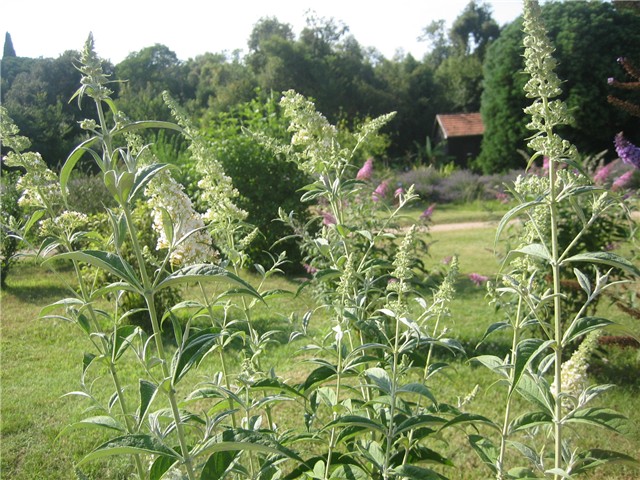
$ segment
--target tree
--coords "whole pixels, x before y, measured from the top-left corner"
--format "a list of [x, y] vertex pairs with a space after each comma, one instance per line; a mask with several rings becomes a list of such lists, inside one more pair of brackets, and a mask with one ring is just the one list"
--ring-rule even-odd
[[[612, 139], [619, 130], [637, 134], [640, 127], [637, 121], [608, 104], [607, 95], [611, 93], [607, 78], [623, 73], [615, 60], [619, 57], [637, 58], [640, 47], [640, 16], [634, 10], [619, 8], [605, 2], [553, 2], [542, 5], [542, 17], [555, 48], [554, 57], [559, 61], [557, 73], [563, 80], [563, 98], [574, 118], [574, 123], [560, 133], [586, 154], [593, 154], [612, 147]], [[488, 49], [485, 67], [485, 88], [482, 98], [482, 112], [485, 128], [482, 151], [477, 164], [485, 173], [523, 167], [523, 159], [516, 151], [523, 148], [526, 134], [523, 107], [529, 104], [522, 91], [523, 79], [518, 72], [523, 71], [521, 19], [506, 27], [499, 39]]]
[[3, 59], [10, 57], [16, 57], [16, 53], [12, 42], [11, 36], [9, 32], [6, 32], [4, 45], [3, 52]]
[[193, 97], [193, 93], [187, 90], [188, 83], [186, 82], [187, 72], [186, 68], [173, 51], [164, 45], [156, 44], [152, 46], [130, 54], [115, 67], [115, 77], [123, 82], [120, 86], [117, 103], [120, 109], [133, 118], [154, 118], [164, 120], [170, 120], [171, 116], [161, 97], [162, 92], [166, 90], [170, 92], [172, 96], [180, 102]]
[[422, 38], [431, 42], [432, 50], [424, 59], [434, 70], [438, 94], [442, 97], [438, 103], [444, 112], [463, 112], [478, 111], [480, 104], [483, 75], [482, 67], [487, 47], [500, 35], [500, 28], [492, 17], [491, 9], [488, 5], [472, 0], [455, 20], [450, 30], [445, 35], [444, 21], [432, 22], [425, 30]]

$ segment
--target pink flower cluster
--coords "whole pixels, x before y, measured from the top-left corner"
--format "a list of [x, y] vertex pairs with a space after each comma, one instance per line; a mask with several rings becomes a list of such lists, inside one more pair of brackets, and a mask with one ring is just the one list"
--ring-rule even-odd
[[481, 286], [490, 279], [486, 276], [476, 273], [469, 273], [468, 278], [477, 286]]
[[373, 157], [369, 157], [365, 162], [356, 175], [356, 179], [363, 181], [370, 180], [373, 172]]
[[420, 217], [421, 220], [426, 220], [426, 221], [430, 220], [433, 214], [434, 208], [435, 210], [436, 204], [434, 203], [424, 210]]
[[373, 201], [378, 201], [383, 199], [387, 196], [388, 190], [388, 181], [384, 180], [377, 186], [372, 195]]

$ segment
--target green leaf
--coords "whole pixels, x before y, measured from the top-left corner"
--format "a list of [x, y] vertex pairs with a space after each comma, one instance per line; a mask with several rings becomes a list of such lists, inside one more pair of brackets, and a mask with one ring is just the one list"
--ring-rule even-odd
[[500, 427], [492, 421], [484, 416], [475, 414], [461, 413], [452, 419], [446, 422], [440, 429], [441, 430], [454, 425], [465, 423], [481, 423], [491, 427], [499, 431]]
[[517, 392], [528, 401], [537, 405], [549, 414], [553, 415], [555, 400], [550, 390], [548, 385], [544, 379], [540, 377], [533, 378], [531, 375], [525, 374], [521, 378], [516, 388]]
[[22, 229], [21, 235], [23, 238], [26, 237], [29, 231], [33, 226], [36, 223], [43, 217], [47, 210], [41, 209], [43, 210], [37, 210], [33, 212], [27, 221]]
[[199, 456], [211, 452], [238, 451], [253, 451], [271, 454], [282, 455], [302, 463], [303, 461], [295, 452], [285, 447], [271, 437], [262, 434], [258, 432], [241, 429], [229, 429], [224, 431], [221, 435], [214, 436], [199, 446], [195, 455]]
[[387, 372], [381, 368], [375, 367], [367, 369], [364, 373], [370, 380], [374, 382], [377, 387], [383, 392], [387, 394], [391, 394], [391, 380]]
[[366, 417], [358, 415], [344, 415], [326, 424], [322, 429], [327, 430], [336, 426], [355, 426], [368, 428], [371, 430], [375, 430], [381, 432], [386, 432], [386, 427], [377, 422]]
[[601, 329], [615, 323], [605, 318], [595, 317], [581, 317], [574, 320], [568, 328], [565, 333], [562, 340], [563, 345], [565, 345], [579, 337], [595, 330]]
[[337, 479], [344, 480], [370, 480], [370, 476], [368, 473], [358, 466], [352, 465], [340, 465], [335, 469], [333, 470], [329, 478], [337, 480]]
[[497, 473], [496, 463], [499, 453], [499, 449], [487, 438], [480, 435], [474, 435], [468, 435], [468, 439], [471, 446], [478, 455], [484, 464], [488, 466], [493, 473]]
[[158, 456], [154, 460], [149, 473], [149, 480], [161, 480], [164, 474], [176, 463], [176, 459], [172, 457], [162, 456]]
[[397, 390], [397, 394], [404, 393], [414, 393], [425, 397], [429, 399], [432, 403], [437, 405], [437, 401], [435, 397], [431, 392], [424, 384], [415, 382], [417, 383], [411, 383], [403, 386]]
[[112, 337], [112, 361], [117, 361], [131, 344], [132, 341], [139, 332], [139, 328], [133, 325], [124, 325], [117, 328]]
[[67, 184], [70, 178], [71, 174], [77, 163], [92, 145], [98, 141], [98, 137], [91, 137], [78, 145], [71, 153], [66, 160], [60, 172], [60, 186], [63, 198], [66, 199], [67, 193]]
[[412, 430], [416, 430], [420, 428], [431, 427], [437, 427], [445, 423], [444, 419], [433, 415], [425, 414], [421, 414], [409, 417], [401, 423], [397, 425], [395, 430], [396, 434], [400, 434]]
[[153, 178], [156, 174], [170, 166], [169, 164], [151, 164], [153, 165], [148, 165], [138, 170], [135, 174], [132, 190], [128, 197], [128, 201], [131, 202], [134, 200], [138, 193], [140, 193]]
[[561, 264], [576, 262], [581, 262], [593, 264], [602, 264], [623, 270], [635, 276], [640, 276], [640, 270], [633, 264], [625, 258], [611, 252], [587, 252], [585, 253], [581, 253], [565, 259]]
[[507, 370], [508, 366], [507, 364], [506, 366], [504, 360], [496, 356], [492, 355], [481, 355], [473, 358], [471, 360], [479, 363], [490, 369], [492, 371], [508, 379], [509, 375]]
[[530, 244], [518, 249], [510, 251], [506, 257], [503, 263], [505, 264], [513, 258], [522, 255], [535, 257], [546, 261], [550, 263], [552, 259], [550, 253], [546, 246], [542, 244], [534, 243], [535, 244]]
[[177, 384], [192, 367], [197, 365], [216, 343], [220, 333], [211, 328], [197, 332], [189, 337], [185, 343], [177, 350], [171, 366], [173, 379], [173, 385]]
[[509, 434], [513, 433], [517, 431], [524, 430], [537, 426], [552, 423], [553, 417], [547, 412], [530, 412], [523, 414], [510, 422], [509, 427]]
[[39, 317], [43, 317], [55, 310], [62, 307], [66, 309], [70, 307], [81, 307], [85, 305], [84, 301], [80, 299], [72, 297], [68, 297], [57, 301], [42, 308], [39, 313]]
[[248, 294], [262, 301], [262, 296], [248, 283], [236, 275], [219, 266], [210, 264], [198, 264], [185, 267], [178, 270], [167, 277], [157, 285], [157, 291], [170, 287], [187, 283], [202, 282], [209, 282], [222, 280], [239, 285], [243, 288], [244, 293]]
[[536, 200], [520, 204], [508, 211], [502, 218], [498, 225], [494, 241], [494, 251], [496, 247], [498, 240], [507, 224], [516, 216], [525, 211], [539, 205], [543, 203], [540, 199], [536, 199]]
[[139, 379], [139, 391], [140, 401], [137, 413], [138, 425], [139, 426], [142, 424], [149, 408], [154, 399], [157, 392], [157, 386], [153, 383], [143, 379]]
[[569, 417], [565, 419], [565, 423], [583, 423], [603, 427], [621, 434], [625, 433], [626, 428], [628, 425], [628, 419], [623, 415], [611, 409], [594, 407], [589, 407], [572, 412]]
[[576, 461], [571, 468], [571, 474], [577, 474], [582, 473], [589, 469], [594, 468], [609, 463], [623, 463], [634, 467], [638, 467], [639, 463], [636, 459], [621, 453], [613, 451], [598, 449], [592, 449], [578, 453]]
[[483, 336], [476, 346], [476, 350], [480, 344], [481, 345], [488, 336], [494, 332], [508, 328], [512, 327], [510, 323], [505, 321], [501, 321], [503, 322], [496, 322], [490, 325], [487, 329]]
[[99, 446], [79, 461], [77, 465], [79, 466], [88, 462], [109, 456], [118, 455], [150, 454], [155, 455], [161, 455], [177, 459], [179, 458], [174, 451], [163, 444], [157, 438], [142, 434], [132, 434], [115, 438], [106, 442]]
[[516, 346], [514, 372], [512, 384], [511, 383], [509, 396], [514, 392], [526, 368], [538, 355], [546, 350], [554, 342], [551, 340], [543, 341], [535, 338], [521, 340]]
[[65, 427], [58, 436], [62, 435], [68, 431], [80, 428], [104, 428], [121, 432], [125, 432], [126, 428], [110, 416], [94, 416], [79, 421]]
[[401, 465], [393, 470], [402, 477], [412, 480], [446, 480], [448, 478], [430, 469], [413, 465]]
[[588, 296], [590, 296], [592, 292], [591, 285], [591, 284], [588, 277], [583, 272], [576, 268], [574, 268], [574, 274], [575, 274], [579, 284], [584, 291], [585, 291]]
[[61, 253], [47, 259], [44, 263], [49, 262], [55, 259], [66, 259], [84, 262], [107, 271], [127, 282], [137, 289], [138, 293], [142, 294], [143, 289], [139, 282], [132, 274], [133, 268], [125, 260], [114, 254], [108, 252], [93, 250], [80, 251]]
[[201, 473], [200, 480], [218, 480], [222, 479], [226, 471], [238, 455], [240, 451], [221, 451], [219, 452], [213, 452], [207, 460], [202, 469]]
[[301, 390], [305, 392], [317, 385], [331, 378], [336, 375], [336, 367], [321, 366], [315, 369], [308, 375], [303, 384], [300, 385]]

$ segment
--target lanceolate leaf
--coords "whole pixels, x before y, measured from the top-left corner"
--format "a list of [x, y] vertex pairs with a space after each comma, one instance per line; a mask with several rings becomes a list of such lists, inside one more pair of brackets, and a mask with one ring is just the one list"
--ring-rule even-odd
[[66, 186], [70, 178], [72, 172], [80, 158], [86, 153], [88, 148], [98, 141], [98, 137], [92, 137], [79, 144], [71, 153], [65, 162], [60, 172], [60, 185], [63, 198], [66, 198], [67, 187]]
[[510, 422], [509, 427], [509, 432], [512, 433], [517, 431], [526, 429], [541, 425], [548, 424], [552, 422], [552, 416], [547, 412], [530, 412], [522, 415]]
[[137, 413], [138, 425], [141, 425], [152, 402], [157, 392], [157, 387], [155, 384], [143, 379], [139, 379], [139, 386], [140, 402]]
[[420, 395], [425, 397], [429, 399], [432, 403], [437, 405], [437, 401], [435, 397], [427, 387], [421, 383], [411, 383], [401, 387], [397, 391], [398, 394], [403, 393], [412, 393]]
[[577, 455], [577, 460], [571, 469], [571, 474], [579, 474], [589, 469], [594, 468], [607, 463], [624, 463], [638, 468], [639, 463], [636, 459], [624, 454], [612, 451], [599, 449], [593, 449], [581, 452]]
[[329, 429], [335, 426], [356, 426], [363, 427], [367, 428], [371, 430], [376, 430], [382, 432], [386, 431], [386, 427], [373, 420], [363, 416], [355, 415], [345, 415], [325, 425], [324, 429]]
[[110, 416], [96, 416], [87, 418], [73, 424], [69, 425], [62, 430], [59, 435], [61, 435], [73, 429], [84, 428], [104, 428], [121, 432], [125, 432], [126, 428]]
[[241, 429], [230, 429], [225, 431], [220, 435], [207, 440], [204, 444], [200, 446], [194, 454], [198, 456], [214, 452], [235, 451], [255, 451], [264, 453], [282, 455], [302, 463], [305, 463], [296, 453], [282, 445], [271, 437], [257, 432]]
[[133, 268], [125, 260], [114, 254], [108, 252], [92, 250], [80, 251], [61, 253], [44, 261], [47, 262], [54, 259], [65, 259], [74, 260], [87, 263], [98, 268], [103, 269], [128, 282], [138, 290], [138, 293], [142, 294], [143, 289], [139, 282], [132, 274]]
[[364, 372], [367, 377], [383, 392], [386, 394], [391, 394], [391, 382], [390, 378], [388, 374], [385, 370], [381, 368], [376, 367], [368, 369]]
[[154, 461], [149, 472], [149, 480], [161, 480], [164, 474], [175, 464], [177, 460], [172, 457], [162, 456], [158, 456]]
[[117, 134], [145, 129], [155, 128], [160, 129], [168, 129], [177, 131], [182, 133], [183, 129], [178, 125], [170, 122], [160, 121], [147, 120], [145, 121], [140, 121], [128, 123], [122, 127], [112, 132], [113, 136]]
[[506, 263], [514, 257], [523, 255], [528, 256], [532, 256], [550, 262], [551, 260], [551, 256], [549, 251], [545, 245], [535, 243], [537, 244], [530, 244], [518, 249], [510, 251], [504, 261]]
[[625, 258], [611, 252], [588, 252], [584, 253], [581, 253], [565, 259], [562, 263], [571, 263], [573, 262], [602, 264], [617, 268], [636, 276], [640, 276], [640, 270], [632, 263]]
[[144, 167], [138, 170], [135, 175], [133, 186], [128, 198], [129, 201], [133, 201], [138, 193], [144, 190], [145, 186], [150, 182], [157, 173], [169, 167], [169, 164], [153, 164]]
[[213, 452], [203, 467], [201, 473], [200, 480], [218, 480], [222, 479], [226, 471], [238, 455], [239, 451], [222, 451], [218, 452]]
[[562, 341], [564, 345], [583, 335], [592, 331], [600, 329], [615, 323], [605, 318], [595, 317], [582, 317], [574, 320], [565, 333]]
[[199, 363], [202, 359], [216, 343], [217, 339], [220, 334], [211, 329], [207, 329], [196, 333], [189, 337], [184, 345], [176, 351], [176, 354], [172, 363], [173, 381], [176, 385], [191, 368]]
[[541, 204], [543, 202], [539, 199], [535, 199], [537, 200], [524, 203], [520, 204], [508, 211], [502, 218], [497, 228], [495, 237], [494, 242], [494, 250], [503, 230], [510, 221], [515, 217], [521, 213], [531, 208]]
[[219, 266], [210, 264], [198, 264], [185, 267], [171, 274], [158, 284], [156, 289], [159, 290], [169, 287], [188, 283], [203, 282], [212, 282], [224, 280], [242, 287], [243, 293], [248, 294], [262, 301], [261, 295], [248, 283], [236, 275]]
[[395, 472], [401, 476], [401, 478], [406, 478], [412, 480], [446, 480], [446, 477], [430, 469], [413, 465], [402, 465], [394, 469]]
[[499, 454], [499, 450], [489, 439], [479, 435], [469, 435], [468, 438], [470, 444], [482, 461], [494, 474], [497, 473], [496, 462]]
[[161, 455], [174, 458], [179, 458], [173, 450], [166, 446], [157, 439], [148, 435], [140, 434], [135, 434], [131, 435], [127, 435], [115, 438], [101, 445], [91, 452], [78, 462], [78, 466], [88, 462], [109, 456], [117, 455], [138, 454], [144, 454]]
[[614, 431], [618, 433], [625, 433], [625, 429], [628, 425], [628, 419], [623, 415], [611, 409], [589, 407], [591, 408], [584, 408], [572, 413], [565, 421], [567, 423], [586, 423], [592, 425], [600, 426]]
[[514, 392], [517, 385], [526, 368], [538, 355], [546, 350], [554, 341], [548, 340], [544, 342], [538, 339], [525, 339], [520, 341], [516, 347], [516, 355], [513, 380], [510, 389], [510, 395]]

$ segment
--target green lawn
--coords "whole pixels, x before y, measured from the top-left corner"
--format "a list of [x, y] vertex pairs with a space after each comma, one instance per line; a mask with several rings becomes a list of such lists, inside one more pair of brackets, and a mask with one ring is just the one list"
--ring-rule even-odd
[[[89, 346], [72, 325], [52, 320], [38, 320], [38, 313], [42, 307], [67, 295], [63, 284], [70, 279], [70, 272], [51, 273], [29, 264], [20, 264], [9, 276], [7, 290], [1, 293], [2, 327], [0, 340], [2, 401], [1, 452], [1, 477], [14, 480], [41, 479], [53, 480], [74, 478], [74, 463], [105, 438], [94, 430], [78, 430], [57, 438], [64, 426], [85, 416], [86, 403], [65, 393], [79, 389], [82, 356]], [[437, 269], [450, 254], [459, 254], [461, 271], [449, 325], [455, 337], [460, 338], [468, 348], [470, 356], [486, 327], [500, 318], [487, 303], [484, 289], [473, 284], [467, 275], [474, 272], [493, 277], [499, 265], [493, 254], [493, 229], [477, 229], [434, 233], [424, 238], [430, 244], [426, 261], [428, 269]], [[599, 401], [618, 410], [630, 417], [633, 423], [628, 436], [621, 437], [603, 430], [579, 432], [582, 444], [615, 449], [637, 457], [640, 445], [640, 350], [609, 347], [599, 352], [600, 359], [594, 362], [594, 379], [601, 383], [615, 383], [619, 385]], [[301, 378], [299, 350], [304, 342], [286, 343], [291, 327], [288, 317], [298, 317], [315, 305], [310, 297], [303, 296], [296, 301], [286, 298], [256, 312], [255, 321], [261, 331], [274, 328], [284, 331], [278, 337], [283, 344], [272, 347], [266, 360], [281, 376], [294, 382]], [[433, 387], [438, 400], [455, 404], [458, 397], [467, 395], [477, 383], [481, 388], [470, 409], [495, 419], [500, 413], [503, 391], [493, 383], [495, 379], [484, 369], [472, 366], [463, 357], [452, 361], [453, 369]], [[461, 432], [450, 431], [437, 449], [447, 452], [458, 468], [444, 471], [450, 478], [477, 479], [489, 476], [468, 446]], [[116, 458], [90, 463], [84, 471], [90, 478], [101, 479], [128, 478], [131, 472], [125, 460]], [[640, 477], [640, 470], [631, 470], [627, 466], [595, 470], [593, 479], [631, 479]], [[320, 337], [330, 326], [328, 317], [321, 309], [312, 317], [310, 331]], [[623, 313], [604, 305], [602, 311], [640, 334], [640, 326]], [[497, 338], [482, 348], [502, 355], [508, 346], [505, 338]], [[215, 372], [218, 362], [212, 357], [194, 377], [194, 382]], [[296, 290], [297, 280], [273, 279], [271, 287]], [[97, 391], [109, 391], [106, 377], [94, 385]], [[123, 373], [125, 379], [135, 379], [137, 373], [133, 367]], [[233, 362], [234, 356], [232, 351], [228, 359]]]

